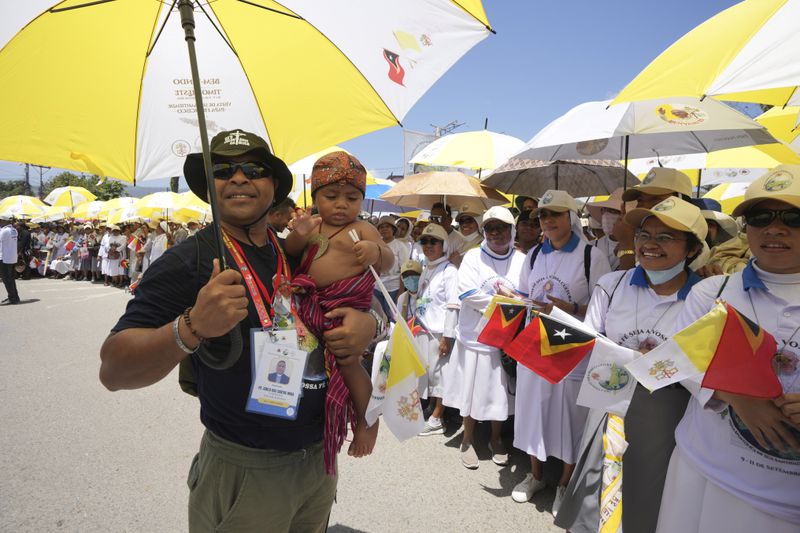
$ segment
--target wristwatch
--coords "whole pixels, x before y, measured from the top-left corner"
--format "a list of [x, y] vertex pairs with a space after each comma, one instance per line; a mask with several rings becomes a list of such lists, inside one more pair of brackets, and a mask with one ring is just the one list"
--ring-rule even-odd
[[624, 249], [616, 252], [616, 254], [617, 258], [621, 258], [628, 255], [635, 255], [635, 251], [632, 249]]
[[374, 309], [370, 308], [367, 312], [376, 319], [376, 328], [374, 336], [373, 341], [377, 341], [381, 339], [385, 334], [386, 325], [383, 319]]

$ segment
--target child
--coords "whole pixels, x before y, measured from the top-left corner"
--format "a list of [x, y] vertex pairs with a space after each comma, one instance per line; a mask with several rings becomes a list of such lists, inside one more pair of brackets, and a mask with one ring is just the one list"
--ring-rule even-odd
[[[366, 187], [366, 170], [357, 159], [342, 150], [322, 156], [314, 165], [311, 176], [311, 195], [319, 216], [304, 214], [295, 219], [293, 229], [285, 243], [285, 251], [294, 257], [304, 253], [302, 264], [292, 283], [294, 290], [299, 293], [298, 313], [301, 320], [319, 339], [323, 332], [339, 325], [336, 321], [326, 319], [324, 315], [336, 307], [347, 306], [362, 310], [370, 309], [374, 279], [367, 266], [373, 265], [380, 272], [388, 270], [394, 262], [392, 251], [384, 243], [374, 226], [358, 218]], [[332, 353], [325, 350], [326, 368], [330, 374], [326, 400], [325, 449], [326, 466], [330, 472], [334, 469], [335, 457], [346, 437], [348, 420], [353, 426], [354, 437], [348, 451], [350, 456], [361, 457], [371, 453], [377, 436], [377, 424], [368, 428], [364, 417], [371, 393], [371, 378], [360, 364], [339, 367]], [[354, 229], [360, 240], [355, 244], [349, 234]]]

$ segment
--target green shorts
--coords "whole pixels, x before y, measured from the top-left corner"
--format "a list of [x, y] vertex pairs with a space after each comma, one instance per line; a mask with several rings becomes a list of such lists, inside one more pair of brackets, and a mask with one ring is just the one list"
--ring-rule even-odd
[[189, 532], [220, 532], [321, 533], [325, 531], [336, 491], [337, 477], [325, 474], [322, 442], [302, 450], [286, 452], [250, 448], [227, 441], [206, 430], [201, 441], [200, 451], [193, 459], [187, 481], [190, 490], [189, 503]]

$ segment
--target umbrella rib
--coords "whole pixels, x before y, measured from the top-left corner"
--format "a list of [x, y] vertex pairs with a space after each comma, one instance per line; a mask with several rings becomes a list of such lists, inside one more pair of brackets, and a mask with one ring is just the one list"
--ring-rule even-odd
[[199, 1], [197, 4], [212, 26], [235, 55], [238, 57], [238, 54], [233, 46], [231, 42], [227, 37], [215, 23], [208, 13]]
[[692, 136], [696, 139], [698, 143], [702, 146], [704, 151], [707, 153], [709, 152], [708, 148], [699, 138], [694, 131], [691, 131]]
[[294, 13], [289, 13], [278, 10], [264, 6], [248, 0], [237, 0], [242, 3], [243, 3], [259, 8], [278, 14], [293, 18], [300, 20], [305, 20], [304, 18]]
[[496, 31], [488, 25], [485, 24], [467, 9], [463, 6], [462, 7], [461, 3], [455, 0], [451, 0], [453, 4], [457, 5], [460, 8], [474, 19], [484, 25], [485, 28], [492, 33], [496, 35]]
[[94, 1], [67, 7], [61, 8], [52, 8], [48, 11], [51, 13], [57, 13], [92, 6], [117, 1], [115, 0], [96, 0]]
[[149, 48], [146, 54], [146, 57], [149, 57], [158, 41], [169, 19], [178, 0], [173, 0], [171, 4], [168, 12], [161, 26], [158, 31], [156, 36], [152, 44]]

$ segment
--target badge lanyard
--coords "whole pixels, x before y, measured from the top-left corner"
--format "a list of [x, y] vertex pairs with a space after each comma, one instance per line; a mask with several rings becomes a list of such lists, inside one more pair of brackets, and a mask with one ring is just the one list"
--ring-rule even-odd
[[224, 230], [222, 234], [225, 245], [233, 257], [238, 269], [241, 273], [258, 315], [262, 329], [268, 329], [272, 324], [271, 314], [274, 318], [274, 309], [268, 311], [264, 300], [272, 307], [273, 297], [279, 289], [285, 271], [288, 279], [291, 275], [288, 262], [275, 237], [272, 232], [268, 231], [269, 238], [278, 256], [277, 272], [273, 284], [273, 292], [271, 296], [263, 283], [247, 260], [240, 245], [237, 241], [230, 239]]

